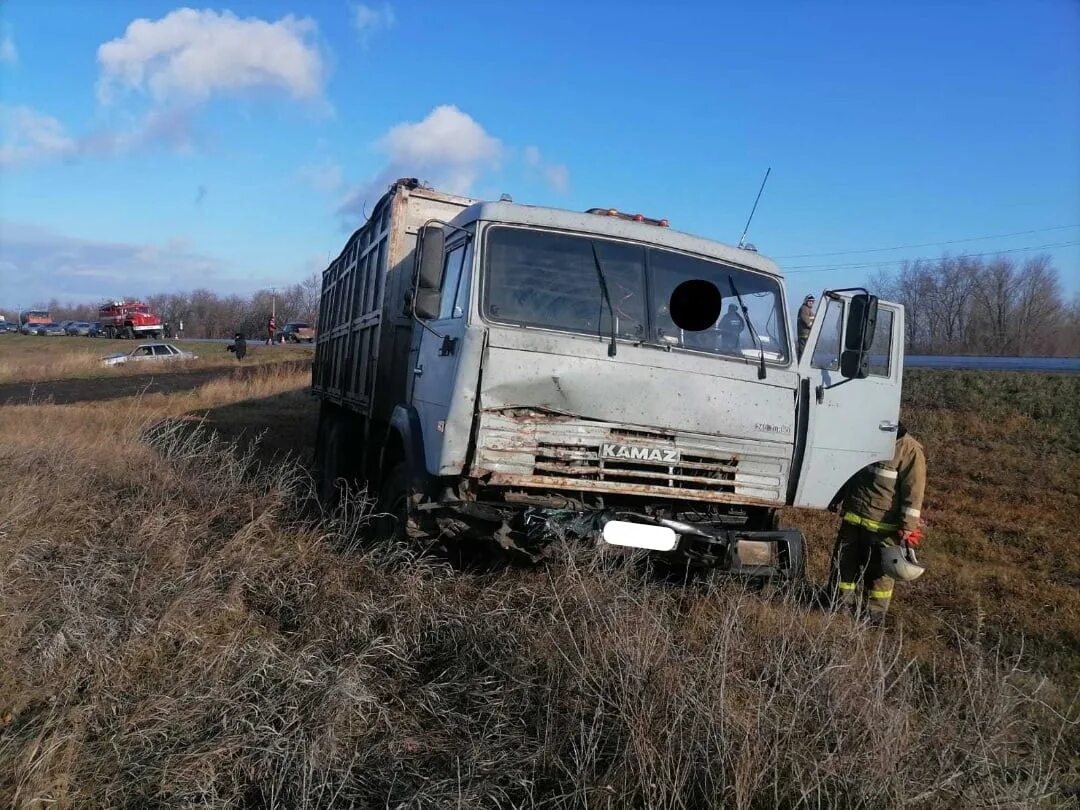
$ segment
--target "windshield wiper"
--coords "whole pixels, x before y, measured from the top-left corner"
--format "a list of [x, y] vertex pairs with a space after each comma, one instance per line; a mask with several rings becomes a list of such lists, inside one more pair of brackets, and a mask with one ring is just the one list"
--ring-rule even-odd
[[617, 346], [616, 342], [617, 326], [616, 318], [605, 275], [602, 268], [595, 242], [590, 242], [594, 260], [595, 267], [602, 294], [608, 308], [611, 322], [611, 326], [610, 343], [608, 347], [608, 357], [615, 357], [617, 353]]
[[738, 301], [745, 321], [750, 330], [755, 343], [759, 349], [759, 360], [758, 379], [766, 379], [766, 368], [763, 343], [758, 336], [755, 328], [750, 320], [748, 309], [734, 283], [733, 278], [729, 274], [728, 279], [730, 288]]

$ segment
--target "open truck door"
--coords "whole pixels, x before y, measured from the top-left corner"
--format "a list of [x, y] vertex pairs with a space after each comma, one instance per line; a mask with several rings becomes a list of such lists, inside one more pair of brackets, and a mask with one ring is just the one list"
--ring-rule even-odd
[[867, 465], [893, 457], [899, 417], [903, 367], [904, 309], [898, 304], [880, 301], [861, 289], [823, 292], [806, 346], [799, 360], [798, 442], [793, 466], [797, 471], [797, 482], [788, 499], [793, 506], [825, 508], [850, 477]]
[[413, 314], [423, 327], [414, 331], [414, 345], [410, 356], [413, 365], [409, 399], [417, 413], [422, 431], [426, 470], [430, 475], [438, 475], [445, 429], [461, 355], [466, 326], [465, 319], [473, 255], [472, 234], [461, 231], [451, 232], [448, 237], [440, 225], [433, 221], [421, 229], [418, 239], [419, 254], [414, 287]]

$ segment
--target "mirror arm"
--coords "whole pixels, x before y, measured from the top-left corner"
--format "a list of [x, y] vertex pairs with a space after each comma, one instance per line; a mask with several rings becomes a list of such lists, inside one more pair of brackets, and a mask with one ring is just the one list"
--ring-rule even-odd
[[446, 336], [438, 332], [417, 315], [416, 316], [415, 307], [412, 315], [413, 319], [424, 329], [438, 339], [445, 339]]
[[828, 385], [818, 385], [815, 390], [816, 390], [817, 401], [820, 405], [824, 400], [824, 392], [836, 388], [853, 381], [858, 378], [845, 378], [839, 382]]

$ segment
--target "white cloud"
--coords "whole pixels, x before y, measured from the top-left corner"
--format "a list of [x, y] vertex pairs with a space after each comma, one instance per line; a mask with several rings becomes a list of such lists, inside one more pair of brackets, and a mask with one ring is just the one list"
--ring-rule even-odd
[[[397, 124], [380, 140], [379, 145], [389, 155], [391, 163], [434, 172], [449, 191], [467, 192], [481, 170], [497, 166], [503, 149], [502, 142], [490, 135], [470, 116], [451, 105], [442, 105], [435, 108], [421, 122]], [[448, 182], [447, 177], [453, 177], [455, 182]]]
[[108, 102], [117, 88], [149, 93], [155, 100], [203, 100], [216, 93], [239, 92], [256, 89], [283, 89], [298, 100], [320, 100], [326, 68], [314, 40], [318, 28], [314, 20], [289, 15], [275, 22], [254, 18], [242, 19], [227, 11], [176, 9], [158, 20], [138, 19], [129, 24], [123, 36], [101, 45], [97, 52], [101, 73], [98, 84], [99, 98]]
[[0, 222], [0, 300], [6, 306], [31, 305], [53, 298], [68, 300], [93, 300], [111, 294], [146, 294], [166, 289], [186, 289], [220, 277], [225, 265], [220, 260], [195, 252], [186, 240], [174, 239], [161, 244], [112, 242], [83, 239], [62, 234], [41, 227], [20, 223]]
[[70, 135], [57, 118], [24, 106], [0, 105], [0, 167], [9, 168], [61, 160], [73, 160], [91, 155], [102, 156], [124, 154], [162, 145], [184, 152], [193, 150], [196, 142], [188, 110], [180, 108], [154, 110], [128, 128], [119, 130], [98, 130], [82, 136]]
[[568, 190], [569, 184], [569, 168], [563, 164], [548, 164], [544, 169], [544, 173], [545, 179], [550, 187], [557, 192], [564, 193]]
[[365, 207], [370, 208], [391, 182], [398, 177], [417, 177], [444, 191], [461, 194], [468, 194], [480, 176], [498, 168], [504, 149], [502, 142], [489, 134], [471, 117], [451, 104], [435, 107], [422, 121], [398, 124], [389, 130], [377, 143], [377, 147], [387, 155], [387, 165], [369, 182], [351, 190], [339, 208], [339, 214], [352, 218], [361, 215]]
[[77, 142], [65, 133], [63, 126], [56, 118], [24, 106], [0, 105], [0, 166], [7, 167], [68, 156], [77, 150]]
[[371, 34], [377, 31], [393, 28], [396, 23], [396, 16], [389, 3], [384, 3], [378, 7], [361, 3], [353, 6], [353, 24], [362, 42], [366, 44]]
[[548, 186], [558, 193], [565, 193], [569, 186], [569, 169], [565, 164], [546, 163], [539, 148], [533, 144], [524, 147], [522, 154], [525, 163], [533, 177], [538, 171]]
[[9, 34], [5, 34], [0, 41], [0, 63], [15, 64], [18, 62], [18, 52], [14, 42], [13, 37]]

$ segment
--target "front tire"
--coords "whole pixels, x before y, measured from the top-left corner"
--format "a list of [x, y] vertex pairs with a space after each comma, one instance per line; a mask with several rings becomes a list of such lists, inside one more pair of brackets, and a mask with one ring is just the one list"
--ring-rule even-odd
[[408, 465], [404, 462], [400, 462], [386, 475], [380, 494], [377, 507], [377, 516], [374, 523], [377, 540], [386, 540], [409, 541], [411, 536], [419, 532], [413, 515], [412, 504], [414, 493], [410, 480]]

